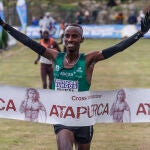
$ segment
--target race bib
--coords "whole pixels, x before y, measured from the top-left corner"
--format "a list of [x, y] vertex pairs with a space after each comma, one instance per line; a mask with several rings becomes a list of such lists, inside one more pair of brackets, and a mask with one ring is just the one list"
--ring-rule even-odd
[[55, 79], [55, 90], [68, 91], [75, 92], [73, 91], [77, 92], [78, 90], [78, 81], [65, 80]]

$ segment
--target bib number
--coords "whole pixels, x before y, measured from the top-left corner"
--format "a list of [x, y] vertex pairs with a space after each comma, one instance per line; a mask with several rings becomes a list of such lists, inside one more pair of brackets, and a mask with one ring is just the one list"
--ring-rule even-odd
[[77, 92], [78, 90], [78, 81], [64, 80], [56, 79], [55, 82], [55, 90], [64, 91], [68, 91], [75, 92], [73, 91]]

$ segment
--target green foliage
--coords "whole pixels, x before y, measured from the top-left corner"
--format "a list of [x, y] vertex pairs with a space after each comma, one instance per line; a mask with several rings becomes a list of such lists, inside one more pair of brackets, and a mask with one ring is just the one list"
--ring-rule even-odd
[[73, 4], [71, 4], [59, 3], [58, 5], [58, 9], [61, 11], [73, 11], [77, 9], [77, 6]]

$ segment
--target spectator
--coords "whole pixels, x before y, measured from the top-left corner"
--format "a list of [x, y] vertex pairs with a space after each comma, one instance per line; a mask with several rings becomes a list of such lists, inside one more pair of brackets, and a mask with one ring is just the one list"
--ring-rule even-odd
[[50, 22], [55, 23], [55, 21], [53, 17], [52, 18], [51, 13], [48, 12], [46, 13], [45, 14], [44, 20], [46, 25], [49, 25]]
[[115, 23], [118, 24], [123, 24], [125, 16], [124, 18], [124, 16], [123, 12], [121, 12], [117, 13], [117, 15], [115, 17]]
[[49, 36], [52, 37], [54, 36], [56, 32], [56, 28], [54, 24], [51, 22], [49, 22], [49, 26], [48, 24], [47, 28], [49, 31]]
[[92, 18], [93, 22], [96, 22], [98, 14], [98, 9], [94, 9], [92, 12]]
[[142, 19], [142, 17], [143, 19], [145, 15], [143, 11], [144, 10], [140, 10], [137, 18], [137, 24], [140, 24]]
[[128, 18], [128, 24], [136, 24], [137, 22], [137, 15], [136, 17], [135, 12], [132, 11]]
[[46, 15], [45, 16], [40, 18], [39, 24], [40, 28], [41, 38], [42, 36], [42, 31], [44, 31], [45, 29], [52, 28], [50, 26], [52, 25], [50, 23], [54, 24], [55, 22], [56, 21], [52, 18], [50, 13], [48, 12], [44, 14]]
[[78, 12], [80, 11], [76, 12], [75, 17], [75, 22], [78, 24], [82, 24], [83, 22], [83, 18], [80, 12]]
[[31, 25], [36, 26], [40, 25], [39, 24], [39, 19], [38, 21], [37, 17], [33, 16], [32, 18], [32, 22]]
[[90, 12], [87, 10], [85, 10], [84, 15], [84, 24], [89, 24], [90, 22]]
[[109, 18], [108, 14], [108, 10], [106, 6], [104, 5], [101, 11], [100, 10], [97, 17], [97, 21], [101, 24], [107, 24], [109, 19], [107, 18]]

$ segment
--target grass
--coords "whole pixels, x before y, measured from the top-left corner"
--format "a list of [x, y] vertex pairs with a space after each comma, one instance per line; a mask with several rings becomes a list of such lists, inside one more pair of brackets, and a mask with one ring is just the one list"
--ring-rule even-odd
[[[100, 62], [96, 64], [93, 76], [91, 90], [109, 90], [121, 88], [125, 87], [128, 88], [150, 88], [150, 62], [149, 39], [142, 39], [123, 52], [116, 55], [107, 60]], [[0, 119], [0, 150], [57, 150], [55, 136], [52, 125], [41, 124], [35, 123], [12, 120], [4, 119]], [[150, 130], [149, 123], [141, 123], [139, 124], [96, 124], [94, 127], [94, 135], [93, 140], [91, 146], [91, 150], [149, 150], [150, 144]], [[15, 86], [41, 88], [42, 86], [41, 84], [39, 64], [37, 65], [34, 64], [34, 60], [36, 59], [37, 55], [26, 47], [19, 43], [14, 47], [10, 49], [12, 50], [4, 51], [0, 56], [0, 84], [15, 85]], [[95, 50], [101, 50], [121, 41], [116, 39], [111, 40], [107, 40], [103, 39], [98, 40], [86, 40], [81, 46], [81, 51], [86, 53]]]

